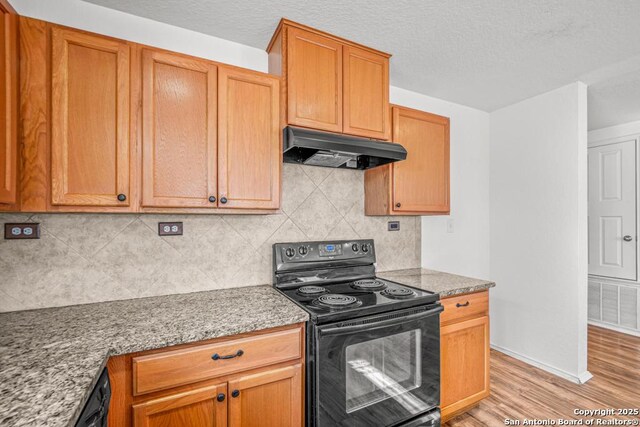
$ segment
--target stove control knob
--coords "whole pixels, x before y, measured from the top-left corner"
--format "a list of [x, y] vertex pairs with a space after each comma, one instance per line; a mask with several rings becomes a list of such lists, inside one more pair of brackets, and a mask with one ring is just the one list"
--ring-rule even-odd
[[358, 250], [359, 248], [357, 243], [353, 243], [351, 249], [352, 247], [353, 252], [358, 252]]
[[305, 256], [307, 254], [308, 250], [306, 246], [300, 246], [298, 249], [298, 253], [303, 256]]
[[369, 245], [367, 244], [362, 244], [361, 248], [362, 252], [367, 253], [369, 250]]
[[285, 250], [286, 257], [292, 258], [295, 254], [295, 250], [292, 248], [290, 247]]

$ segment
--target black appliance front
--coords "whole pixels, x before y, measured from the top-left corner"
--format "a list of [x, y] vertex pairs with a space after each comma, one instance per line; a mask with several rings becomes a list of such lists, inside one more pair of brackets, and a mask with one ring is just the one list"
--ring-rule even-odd
[[97, 382], [94, 389], [89, 397], [81, 414], [74, 427], [108, 427], [108, 414], [111, 395], [111, 390], [108, 372], [106, 367], [102, 373]]
[[[311, 334], [312, 338], [308, 380], [308, 399], [308, 426], [394, 426], [403, 424], [430, 413], [437, 413], [440, 396], [440, 347], [439, 314], [443, 309], [438, 303], [425, 306], [314, 327]], [[430, 424], [408, 424], [413, 425], [439, 425], [439, 420]]]

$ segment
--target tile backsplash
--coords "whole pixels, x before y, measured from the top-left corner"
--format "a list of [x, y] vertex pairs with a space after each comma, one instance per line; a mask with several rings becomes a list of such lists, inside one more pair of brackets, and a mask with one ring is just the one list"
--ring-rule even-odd
[[[276, 242], [332, 239], [375, 238], [379, 271], [420, 267], [420, 217], [392, 217], [401, 223], [400, 231], [387, 231], [387, 223], [391, 217], [368, 217], [364, 216], [363, 172], [283, 164], [282, 213], [273, 215], [176, 215], [134, 214], [0, 214], [0, 224], [8, 222], [39, 222], [41, 226], [41, 240], [0, 240], [0, 312], [226, 288], [271, 283], [272, 265], [271, 245]], [[161, 221], [183, 221], [184, 236], [159, 237], [156, 224]]]

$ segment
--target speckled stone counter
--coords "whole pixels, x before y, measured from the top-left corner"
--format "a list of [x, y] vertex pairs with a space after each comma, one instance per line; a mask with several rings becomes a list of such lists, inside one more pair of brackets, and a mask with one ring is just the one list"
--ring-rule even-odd
[[402, 283], [439, 294], [441, 298], [488, 289], [495, 286], [495, 283], [487, 280], [478, 279], [425, 269], [406, 269], [378, 273], [379, 277]]
[[147, 350], [302, 322], [308, 319], [306, 312], [267, 285], [176, 295], [0, 314], [0, 426], [73, 426], [109, 356]]

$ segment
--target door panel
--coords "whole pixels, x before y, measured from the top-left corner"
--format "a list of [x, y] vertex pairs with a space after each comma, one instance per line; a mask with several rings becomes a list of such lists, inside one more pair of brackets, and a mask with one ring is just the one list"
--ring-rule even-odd
[[298, 427], [302, 425], [302, 368], [300, 364], [267, 370], [254, 374], [240, 376], [229, 381], [229, 425], [235, 427]]
[[2, 34], [2, 42], [0, 42], [0, 121], [2, 128], [0, 135], [0, 203], [12, 204], [16, 202], [17, 174], [17, 121], [18, 105], [17, 100], [18, 84], [17, 77], [18, 71], [17, 56], [17, 15], [4, 10], [0, 3], [0, 34]]
[[[629, 138], [622, 141], [589, 149], [589, 274], [632, 280], [637, 279], [636, 204], [636, 139]], [[628, 236], [626, 242], [624, 236]]]
[[[130, 190], [129, 93], [129, 78], [130, 48], [126, 42], [119, 41], [54, 27], [52, 33], [51, 174], [51, 196], [53, 205], [120, 206], [128, 206]], [[117, 200], [120, 194], [126, 197], [124, 201]]]
[[[227, 425], [227, 413], [226, 384], [219, 384], [172, 395], [133, 405], [134, 427], [168, 427], [179, 426], [202, 427], [223, 427]], [[223, 401], [218, 401], [217, 396], [223, 394]]]
[[448, 325], [441, 328], [441, 373], [442, 377], [441, 394], [441, 405], [443, 418], [452, 413], [488, 396], [489, 390], [489, 319], [486, 315], [482, 317]]
[[393, 107], [393, 141], [402, 145], [408, 152], [407, 159], [392, 164], [393, 198], [393, 210], [400, 212], [449, 212], [449, 118], [435, 115], [415, 110]]
[[143, 50], [143, 207], [216, 207], [216, 201], [210, 202], [209, 197], [217, 195], [216, 171], [217, 99], [217, 67], [208, 61], [150, 50]]
[[219, 70], [219, 93], [218, 97], [219, 119], [218, 169], [219, 177], [219, 203], [221, 207], [235, 208], [278, 209], [280, 201], [280, 180], [281, 154], [279, 120], [279, 80], [269, 76], [233, 69], [224, 69]]
[[288, 124], [304, 126], [327, 131], [342, 132], [342, 45], [337, 41], [296, 28], [288, 28], [288, 61], [287, 65], [288, 83]]
[[343, 49], [344, 55], [344, 89], [343, 93], [344, 101], [344, 115], [343, 132], [360, 136], [388, 140], [390, 131], [389, 102], [389, 62], [388, 58], [354, 47], [345, 45]]

